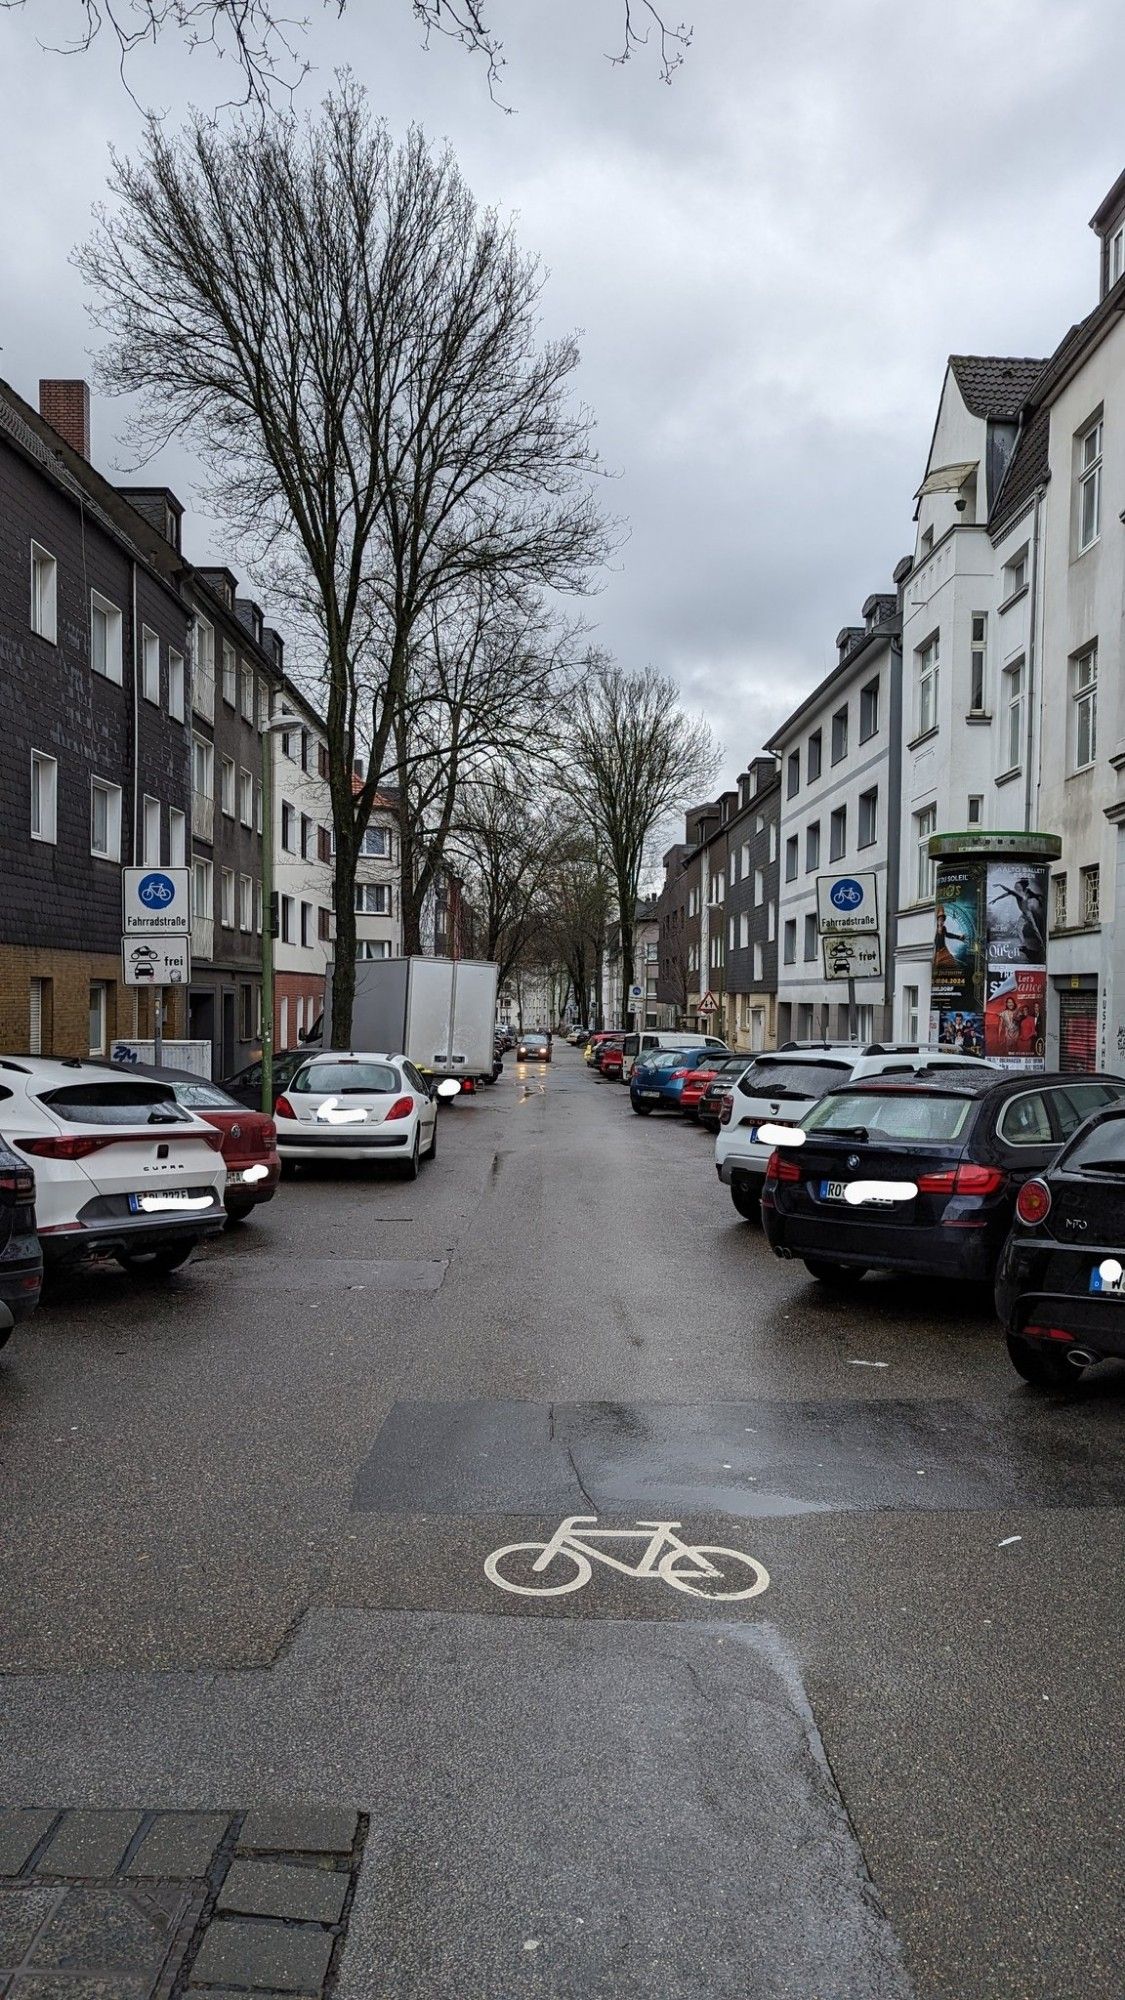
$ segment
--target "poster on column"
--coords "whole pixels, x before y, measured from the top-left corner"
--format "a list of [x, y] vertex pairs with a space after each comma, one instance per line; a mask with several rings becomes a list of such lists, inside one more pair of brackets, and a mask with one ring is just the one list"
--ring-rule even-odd
[[938, 864], [935, 899], [935, 925], [931, 983], [931, 1004], [937, 1015], [937, 1044], [946, 1051], [974, 1056], [983, 1054], [984, 1034], [983, 1026], [984, 864], [977, 858], [943, 860]]
[[987, 973], [987, 997], [985, 1009], [985, 1056], [1006, 1068], [1015, 1069], [1042, 1069], [1044, 1060], [1046, 1003], [1046, 970], [1044, 966], [990, 967]]
[[989, 968], [1046, 966], [1046, 909], [1049, 871], [1045, 865], [1018, 861], [990, 861], [987, 865], [987, 964]]

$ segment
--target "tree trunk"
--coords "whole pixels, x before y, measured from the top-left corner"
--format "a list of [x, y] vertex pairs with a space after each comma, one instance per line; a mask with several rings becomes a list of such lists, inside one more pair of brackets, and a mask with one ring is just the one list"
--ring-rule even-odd
[[623, 919], [621, 923], [622, 1011], [622, 1027], [627, 1031], [631, 1028], [630, 988], [634, 982], [634, 926], [631, 919], [627, 922]]
[[334, 896], [336, 916], [336, 932], [333, 959], [331, 1046], [341, 1051], [351, 1048], [356, 975], [355, 967], [356, 951], [355, 875], [356, 859], [355, 849], [342, 840], [337, 826], [334, 877]]

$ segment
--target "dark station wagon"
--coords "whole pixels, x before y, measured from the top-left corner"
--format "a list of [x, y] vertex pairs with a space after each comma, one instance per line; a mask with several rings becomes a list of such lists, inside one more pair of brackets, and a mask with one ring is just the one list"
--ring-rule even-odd
[[853, 1285], [871, 1268], [964, 1281], [991, 1282], [1023, 1182], [1042, 1172], [1062, 1144], [1092, 1112], [1125, 1100], [1125, 1079], [1109, 1076], [1030, 1075], [1001, 1077], [979, 1069], [944, 1069], [899, 1082], [874, 1078], [833, 1089], [808, 1108], [796, 1143], [786, 1134], [769, 1161], [762, 1199], [762, 1219], [767, 1238], [778, 1256], [802, 1258], [811, 1275], [829, 1285]]

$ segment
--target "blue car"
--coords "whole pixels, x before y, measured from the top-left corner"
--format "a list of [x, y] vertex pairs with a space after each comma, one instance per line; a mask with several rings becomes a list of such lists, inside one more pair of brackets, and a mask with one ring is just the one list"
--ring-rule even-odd
[[630, 1099], [633, 1111], [638, 1115], [645, 1116], [658, 1109], [679, 1110], [684, 1081], [689, 1071], [700, 1066], [706, 1058], [717, 1054], [716, 1043], [691, 1043], [677, 1049], [662, 1049], [643, 1064], [635, 1067], [630, 1083]]

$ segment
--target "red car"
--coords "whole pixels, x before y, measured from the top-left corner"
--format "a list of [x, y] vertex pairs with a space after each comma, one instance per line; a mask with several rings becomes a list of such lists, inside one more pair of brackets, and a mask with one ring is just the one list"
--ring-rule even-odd
[[222, 1134], [221, 1152], [227, 1171], [224, 1205], [229, 1218], [242, 1221], [254, 1207], [273, 1198], [280, 1176], [280, 1162], [273, 1119], [236, 1101], [223, 1087], [185, 1070], [129, 1064], [130, 1073], [158, 1079], [173, 1088], [177, 1101], [197, 1114]]
[[602, 1075], [611, 1080], [621, 1081], [624, 1058], [623, 1039], [620, 1043], [608, 1042], [603, 1045], [596, 1062], [596, 1066]]
[[717, 1073], [717, 1068], [713, 1065], [690, 1070], [684, 1079], [680, 1102], [681, 1111], [693, 1122], [698, 1122], [700, 1104], [705, 1092]]

